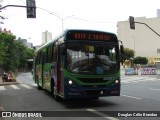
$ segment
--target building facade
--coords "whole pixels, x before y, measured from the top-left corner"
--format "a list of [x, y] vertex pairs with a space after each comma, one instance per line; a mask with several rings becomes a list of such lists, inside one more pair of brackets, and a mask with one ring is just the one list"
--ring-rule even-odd
[[27, 42], [27, 39], [21, 39], [19, 36], [18, 40], [22, 42], [25, 47], [30, 48], [32, 49], [33, 47], [33, 43]]
[[52, 33], [51, 33], [47, 31], [43, 32], [42, 33], [42, 44], [44, 44], [50, 41], [51, 39], [52, 41]]
[[160, 17], [160, 9], [157, 9], [157, 17]]
[[[155, 58], [159, 58], [160, 54], [160, 17], [152, 18], [141, 17], [139, 18], [135, 18], [135, 22], [139, 22], [147, 24], [149, 27], [143, 24], [135, 23], [135, 30], [130, 29], [130, 25], [128, 20], [126, 21], [124, 21], [118, 22], [117, 29], [118, 35], [118, 39], [123, 41], [124, 47], [127, 48], [133, 49], [135, 52], [135, 57], [137, 56], [141, 56], [151, 58], [151, 57], [157, 59]], [[149, 28], [151, 28], [156, 32], [154, 32]]]

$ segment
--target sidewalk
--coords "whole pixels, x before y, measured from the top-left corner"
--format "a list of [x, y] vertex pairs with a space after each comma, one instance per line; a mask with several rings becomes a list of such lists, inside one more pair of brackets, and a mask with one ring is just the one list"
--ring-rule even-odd
[[16, 84], [20, 84], [17, 82], [3, 82], [2, 80], [2, 76], [0, 76], [0, 86], [5, 85], [9, 85]]

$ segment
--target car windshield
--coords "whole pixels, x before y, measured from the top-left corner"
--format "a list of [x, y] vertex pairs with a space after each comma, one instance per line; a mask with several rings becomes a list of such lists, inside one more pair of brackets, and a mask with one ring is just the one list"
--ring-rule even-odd
[[67, 47], [67, 69], [72, 72], [76, 73], [89, 74], [106, 74], [112, 72], [116, 70], [118, 65], [117, 62], [118, 55], [117, 53], [118, 49], [117, 45], [110, 45], [105, 44], [101, 45], [97, 44], [85, 44], [69, 43]]

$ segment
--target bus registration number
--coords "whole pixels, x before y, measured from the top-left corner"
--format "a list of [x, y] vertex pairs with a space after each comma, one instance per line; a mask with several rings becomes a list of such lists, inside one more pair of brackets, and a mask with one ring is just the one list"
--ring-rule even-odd
[[103, 80], [107, 80], [105, 81], [110, 80], [114, 80], [116, 78], [112, 77], [104, 77]]

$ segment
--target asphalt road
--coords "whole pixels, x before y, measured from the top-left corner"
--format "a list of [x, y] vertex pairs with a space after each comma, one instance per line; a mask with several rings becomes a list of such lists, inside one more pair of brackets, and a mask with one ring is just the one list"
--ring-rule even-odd
[[[31, 73], [22, 73], [17, 78], [20, 84], [16, 85], [12, 85], [0, 86], [0, 106], [2, 110], [9, 111], [64, 111], [62, 112], [58, 112], [59, 116], [53, 118], [49, 117], [45, 118], [38, 118], [36, 120], [46, 119], [46, 120], [50, 119], [54, 119], [62, 120], [60, 119], [71, 120], [79, 120], [83, 119], [90, 120], [128, 120], [138, 120], [136, 119], [145, 120], [159, 120], [160, 118], [156, 117], [141, 117], [142, 114], [147, 112], [152, 113], [156, 115], [155, 111], [159, 111], [160, 114], [160, 81], [159, 77], [155, 76], [122, 76], [121, 97], [104, 97], [97, 100], [75, 100], [56, 102], [53, 97], [49, 92], [41, 90], [41, 91], [37, 90], [37, 86], [34, 83], [32, 79]], [[129, 115], [135, 116], [135, 114], [140, 117], [115, 117], [117, 116], [110, 117], [110, 113], [105, 111], [113, 111], [120, 116]], [[21, 118], [0, 118], [0, 120], [11, 119], [23, 119]], [[74, 114], [78, 115], [73, 116], [72, 112], [77, 111], [80, 111]], [[72, 111], [70, 112], [63, 112], [65, 111]], [[68, 116], [66, 117], [60, 117], [62, 116]], [[102, 117], [96, 117], [100, 115]], [[23, 118], [24, 119], [28, 120], [27, 118]], [[36, 118], [31, 118], [35, 120]], [[71, 118], [70, 116], [71, 113]]]

